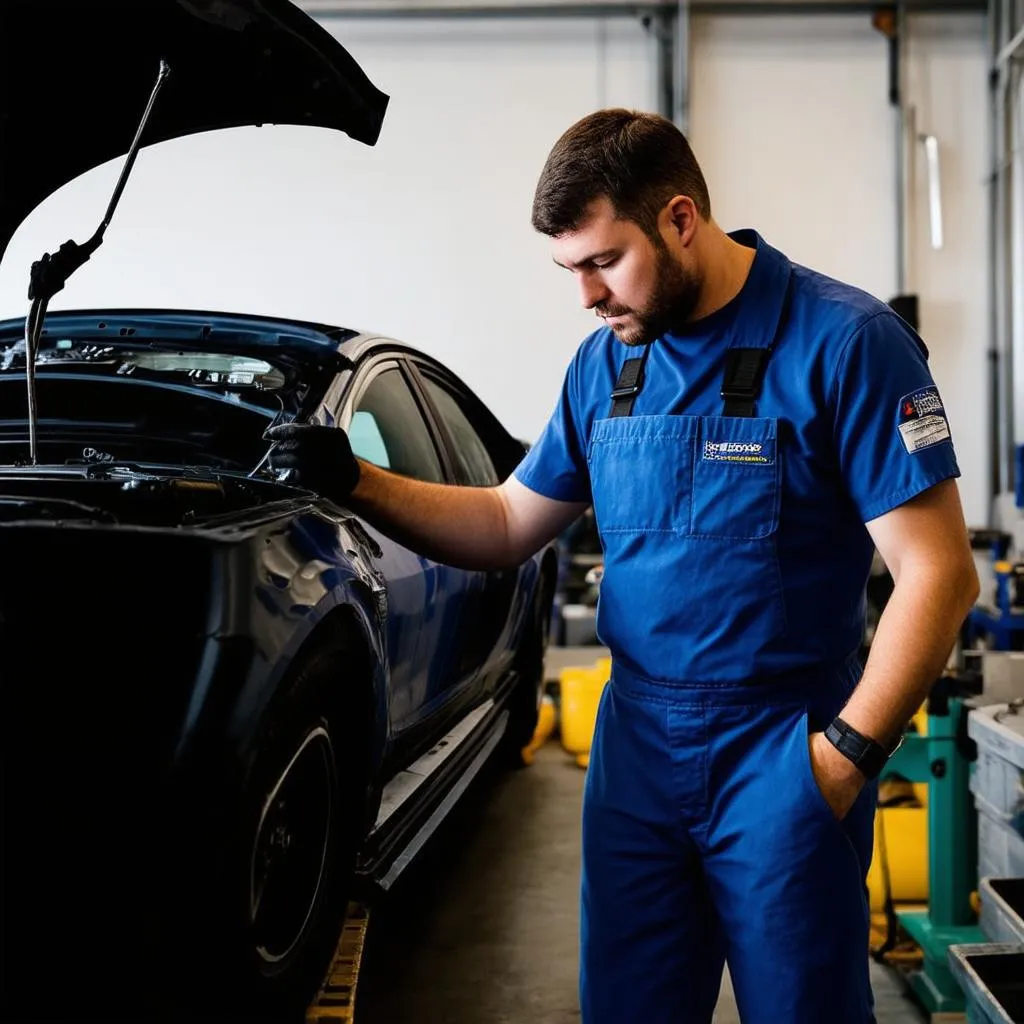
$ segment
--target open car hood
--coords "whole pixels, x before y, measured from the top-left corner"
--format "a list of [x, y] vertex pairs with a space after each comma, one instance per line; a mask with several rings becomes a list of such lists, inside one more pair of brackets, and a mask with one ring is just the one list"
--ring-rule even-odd
[[376, 143], [389, 97], [377, 89], [341, 44], [289, 0], [4, 0], [0, 6], [0, 114], [0, 260], [19, 224], [50, 194], [89, 169], [128, 152], [163, 59], [171, 70], [142, 138], [142, 146], [200, 132], [247, 125], [294, 124], [337, 129], [370, 146]]

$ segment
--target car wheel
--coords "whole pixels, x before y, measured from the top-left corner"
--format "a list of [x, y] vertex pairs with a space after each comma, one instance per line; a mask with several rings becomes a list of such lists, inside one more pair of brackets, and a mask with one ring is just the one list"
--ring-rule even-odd
[[342, 727], [330, 713], [343, 655], [336, 649], [320, 651], [302, 664], [267, 713], [244, 780], [230, 866], [235, 896], [231, 937], [230, 987], [219, 984], [234, 1009], [256, 1018], [282, 1019], [303, 1011], [322, 981], [341, 930], [350, 889], [359, 832], [356, 794], [366, 786], [351, 744], [352, 722]]
[[523, 766], [522, 749], [528, 745], [536, 730], [544, 684], [544, 662], [550, 629], [553, 583], [546, 573], [541, 576], [536, 589], [530, 617], [517, 653], [515, 664], [518, 679], [507, 705], [509, 720], [499, 749], [501, 760], [510, 767]]
[[314, 920], [328, 879], [329, 860], [335, 848], [334, 835], [339, 812], [334, 748], [325, 720], [310, 728], [267, 795], [252, 837], [248, 869], [249, 924], [253, 947], [264, 976], [273, 977], [285, 972], [300, 948]]

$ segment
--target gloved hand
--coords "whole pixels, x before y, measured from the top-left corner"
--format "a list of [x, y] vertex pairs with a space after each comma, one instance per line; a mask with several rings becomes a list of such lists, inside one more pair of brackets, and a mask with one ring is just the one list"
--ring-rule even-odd
[[351, 494], [358, 482], [360, 474], [359, 464], [354, 455], [346, 431], [340, 428], [315, 424], [285, 423], [269, 428], [264, 434], [265, 439], [276, 442], [268, 457], [269, 466], [275, 470], [294, 470], [299, 485], [338, 503], [343, 503]]

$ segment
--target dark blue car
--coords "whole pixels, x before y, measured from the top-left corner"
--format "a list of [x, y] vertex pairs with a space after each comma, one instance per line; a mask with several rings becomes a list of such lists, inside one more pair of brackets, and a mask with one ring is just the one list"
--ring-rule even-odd
[[524, 450], [455, 376], [435, 360], [393, 341], [326, 326], [193, 312], [95, 311], [51, 314], [35, 361], [38, 463], [26, 464], [24, 322], [0, 322], [0, 553], [7, 583], [3, 593], [5, 759], [18, 767], [5, 779], [5, 928], [19, 939], [4, 950], [8, 959], [51, 970], [55, 922], [98, 918], [133, 949], [144, 934], [188, 944], [193, 962], [227, 978], [227, 957], [242, 954], [257, 989], [266, 982], [308, 995], [335, 940], [356, 879], [386, 889], [492, 751], [512, 762], [535, 728], [556, 566], [551, 548], [508, 572], [469, 572], [432, 562], [386, 537], [342, 507], [289, 485], [266, 468], [264, 430], [272, 421], [312, 418], [348, 430], [356, 453], [393, 471], [428, 481], [488, 487], [506, 477]]
[[[285, 1021], [314, 994], [335, 945], [348, 899], [389, 888], [487, 760], [513, 762], [534, 731], [557, 565], [551, 547], [505, 572], [464, 571], [430, 561], [269, 468], [264, 430], [273, 423], [313, 420], [347, 430], [357, 455], [421, 480], [487, 487], [506, 478], [525, 450], [451, 371], [426, 354], [392, 340], [325, 324], [205, 311], [105, 309], [47, 312], [48, 302], [101, 242], [125, 176], [95, 237], [55, 249], [26, 271], [30, 309], [0, 324], [0, 723], [3, 733], [3, 1019], [225, 1019], [226, 1012]], [[322, 125], [372, 145], [387, 103], [336, 41], [286, 0], [80, 0], [63, 4], [5, 3], [0, 64], [8, 74], [27, 48], [44, 38], [47, 87], [14, 90], [3, 120], [0, 255], [26, 213], [66, 180], [116, 155], [160, 139], [237, 124], [280, 122]]]

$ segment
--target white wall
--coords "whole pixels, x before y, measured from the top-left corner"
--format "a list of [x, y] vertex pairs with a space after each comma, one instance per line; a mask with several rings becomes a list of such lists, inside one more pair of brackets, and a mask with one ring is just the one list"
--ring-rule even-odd
[[931, 364], [951, 414], [963, 476], [961, 483], [968, 519], [973, 524], [984, 524], [988, 513], [988, 415], [989, 284], [991, 272], [988, 243], [989, 171], [988, 99], [984, 18], [922, 18], [911, 21], [909, 99], [915, 106], [918, 131], [937, 135], [940, 151], [944, 247], [934, 251], [929, 240], [926, 170], [923, 149], [918, 146], [916, 172], [917, 222], [912, 232], [910, 285], [921, 294], [922, 333], [932, 352]]
[[700, 17], [693, 24], [691, 139], [711, 187], [714, 215], [724, 228], [752, 225], [792, 259], [854, 283], [883, 298], [889, 298], [895, 285], [895, 222], [892, 117], [887, 106], [885, 45], [866, 17], [838, 16], [806, 17]]
[[[148, 304], [260, 311], [328, 320], [396, 335], [447, 360], [520, 436], [535, 437], [558, 391], [565, 362], [595, 320], [578, 308], [572, 280], [549, 261], [547, 243], [528, 226], [535, 179], [553, 139], [575, 118], [602, 105], [656, 106], [653, 43], [636, 21], [543, 20], [326, 22], [392, 99], [380, 142], [372, 149], [320, 131], [275, 126], [186, 139], [142, 152], [104, 246], [55, 299], [51, 308]], [[865, 16], [694, 18], [690, 135], [709, 179], [716, 216], [725, 228], [752, 225], [794, 259], [851, 281], [887, 300], [896, 290], [893, 116], [887, 101], [886, 44]], [[984, 22], [980, 14], [912, 19], [908, 100], [917, 107], [918, 127], [941, 140], [946, 249], [929, 250], [923, 159], [912, 191], [919, 210], [910, 235], [911, 286], [922, 296], [922, 330], [956, 430], [968, 519], [980, 523], [986, 515], [986, 111]], [[28, 264], [69, 237], [84, 240], [104, 208], [119, 166], [110, 164], [85, 176], [50, 199], [20, 228], [0, 268], [0, 316], [24, 313]]]

